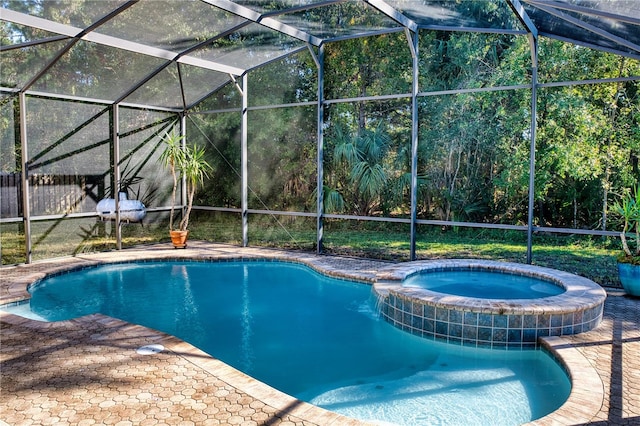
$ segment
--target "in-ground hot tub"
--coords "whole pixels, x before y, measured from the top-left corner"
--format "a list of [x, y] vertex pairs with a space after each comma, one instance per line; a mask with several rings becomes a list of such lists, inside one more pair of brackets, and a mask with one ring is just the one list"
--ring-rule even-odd
[[[497, 348], [535, 348], [539, 337], [569, 335], [589, 331], [601, 323], [606, 293], [599, 285], [588, 279], [562, 271], [522, 264], [475, 260], [440, 260], [411, 262], [386, 268], [378, 273], [373, 288], [377, 298], [382, 316], [389, 322], [404, 330], [426, 338], [438, 338], [452, 343]], [[533, 297], [522, 294], [512, 298], [512, 291], [505, 289], [485, 298], [492, 285], [480, 281], [476, 286], [486, 288], [475, 295], [466, 291], [474, 285], [450, 283], [429, 289], [430, 273], [446, 274], [461, 271], [469, 271], [512, 276], [533, 278], [538, 281], [530, 285], [541, 292]]]

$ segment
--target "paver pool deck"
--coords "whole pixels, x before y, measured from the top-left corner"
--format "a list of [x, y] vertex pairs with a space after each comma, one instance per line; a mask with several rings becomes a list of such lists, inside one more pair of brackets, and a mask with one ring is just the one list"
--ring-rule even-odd
[[[63, 322], [45, 323], [0, 311], [0, 424], [16, 425], [217, 425], [361, 425], [365, 423], [336, 414], [295, 399], [248, 376], [178, 339], [160, 332], [97, 314]], [[572, 392], [567, 402], [558, 410], [531, 423], [537, 425], [640, 425], [640, 299], [627, 296], [619, 289], [607, 288], [603, 322], [597, 329], [576, 336], [547, 338], [544, 343], [566, 367], [572, 379]], [[248, 258], [262, 257], [298, 260], [338, 276], [349, 276], [370, 282], [378, 269], [388, 266], [387, 262], [329, 256], [318, 256], [311, 253], [239, 247], [192, 241], [187, 250], [175, 250], [168, 245], [155, 245], [110, 252], [84, 255], [0, 268], [0, 306], [28, 298], [27, 286], [47, 274], [81, 266], [135, 259], [195, 258], [200, 259]], [[161, 344], [165, 349], [157, 353], [139, 353], [137, 349], [150, 344]]]

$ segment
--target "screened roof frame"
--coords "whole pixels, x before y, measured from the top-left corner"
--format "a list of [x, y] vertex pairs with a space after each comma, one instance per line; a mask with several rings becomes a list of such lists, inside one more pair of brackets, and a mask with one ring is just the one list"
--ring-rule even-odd
[[[357, 27], [354, 32], [337, 32], [331, 37], [321, 37], [278, 19], [289, 14], [320, 10], [325, 7], [355, 4], [354, 0], [299, 0], [307, 4], [293, 7], [285, 7], [295, 0], [279, 0], [283, 8], [275, 11], [259, 12], [252, 9], [250, 5], [262, 4], [260, 0], [192, 0], [244, 19], [184, 49], [172, 50], [141, 42], [135, 38], [119, 37], [100, 33], [100, 26], [117, 18], [127, 10], [139, 4], [152, 4], [150, 0], [112, 0], [122, 2], [113, 10], [83, 28], [0, 7], [0, 21], [36, 28], [52, 34], [37, 40], [27, 40], [7, 46], [0, 46], [0, 52], [37, 46], [60, 41], [68, 41], [49, 61], [20, 87], [0, 87], [0, 93], [18, 94], [21, 132], [25, 134], [25, 95], [38, 96], [76, 101], [113, 105], [114, 126], [118, 126], [117, 114], [120, 106], [181, 113], [181, 127], [185, 127], [186, 112], [229, 83], [234, 83], [242, 93], [243, 149], [246, 149], [246, 125], [248, 105], [246, 91], [247, 77], [250, 71], [292, 54], [308, 50], [318, 68], [318, 140], [322, 139], [322, 105], [350, 100], [325, 100], [322, 91], [322, 57], [326, 43], [395, 32], [405, 32], [413, 60], [413, 80], [412, 93], [368, 97], [379, 99], [411, 96], [413, 110], [412, 151], [417, 145], [417, 97], [445, 93], [455, 93], [459, 90], [419, 92], [417, 76], [417, 43], [419, 30], [455, 31], [528, 35], [531, 46], [532, 84], [517, 87], [532, 88], [532, 117], [536, 116], [535, 88], [544, 86], [537, 82], [537, 40], [540, 35], [633, 58], [640, 59], [640, 8], [627, 17], [608, 10], [599, 10], [599, 6], [617, 4], [602, 0], [493, 0], [511, 13], [507, 18], [510, 28], [469, 25], [478, 22], [472, 17], [459, 25], [422, 24], [411, 18], [396, 5], [417, 3], [433, 8], [441, 7], [454, 15], [456, 2], [452, 0], [360, 0], [356, 3], [381, 17], [383, 24], [372, 23], [370, 27]], [[159, 59], [166, 62], [147, 70], [139, 79], [111, 99], [96, 99], [68, 94], [34, 90], [33, 85], [60, 61], [74, 46], [85, 42]], [[238, 62], [225, 62], [230, 56], [199, 57], [194, 55], [214, 45], [218, 41], [250, 27], [271, 31], [275, 38], [288, 41], [289, 45], [278, 45], [281, 49], [271, 56], [244, 67]], [[174, 64], [177, 71], [177, 81], [181, 95], [181, 107], [127, 102], [127, 99]], [[208, 70], [225, 77], [222, 81], [194, 102], [187, 103], [183, 68], [191, 66]], [[554, 32], [553, 26], [547, 27], [539, 19], [539, 12], [560, 20], [567, 25], [596, 36], [593, 42], [573, 38], [568, 34]], [[626, 25], [628, 38], [622, 37], [592, 23], [581, 20], [566, 12], [597, 17]], [[247, 174], [243, 168], [242, 177], [243, 244], [246, 245], [246, 214], [249, 210], [246, 200]], [[530, 188], [533, 184], [535, 157], [535, 119], [531, 120], [531, 135]], [[528, 233], [528, 262], [531, 262], [531, 249], [533, 193], [530, 189]], [[418, 221], [415, 212], [415, 197], [416, 185], [412, 185], [411, 219], [402, 219], [413, 225], [430, 221]], [[318, 197], [318, 250], [321, 250], [321, 223], [324, 212], [321, 197]], [[116, 127], [112, 132], [114, 136], [114, 170], [118, 169], [119, 154], [117, 141], [119, 133]], [[411, 226], [411, 257], [415, 256], [415, 226]], [[318, 182], [322, 182], [321, 147], [319, 147], [318, 162]], [[467, 92], [503, 89], [494, 87], [478, 89], [462, 89]], [[417, 156], [412, 154], [412, 175], [415, 175]], [[631, 5], [634, 0], [619, 0], [620, 4]], [[10, 5], [13, 0], [0, 0], [0, 5]], [[25, 223], [30, 223], [29, 213], [25, 213]], [[585, 2], [594, 7], [576, 6]], [[241, 77], [242, 85], [236, 83]]]
[[[158, 58], [167, 62], [141, 76], [137, 82], [111, 99], [93, 99], [77, 97], [84, 100], [158, 109], [178, 112], [188, 110], [233, 80], [252, 70], [292, 54], [309, 49], [315, 61], [315, 49], [326, 43], [402, 31], [434, 30], [518, 34], [530, 34], [536, 39], [539, 35], [634, 58], [640, 60], [640, 44], [634, 40], [640, 40], [640, 7], [636, 14], [631, 13], [633, 0], [621, 0], [613, 3], [600, 0], [590, 0], [586, 3], [579, 0], [496, 0], [509, 8], [520, 28], [496, 28], [469, 26], [460, 26], [421, 24], [408, 16], [406, 12], [417, 0], [398, 1], [390, 0], [361, 0], [362, 7], [387, 19], [395, 25], [385, 27], [348, 29], [347, 33], [323, 38], [283, 21], [292, 14], [313, 11], [323, 12], [325, 8], [347, 4], [352, 0], [309, 0], [304, 4], [292, 6], [288, 0], [280, 2], [281, 9], [263, 12], [254, 10], [261, 2], [253, 0], [197, 0], [218, 10], [238, 17], [243, 20], [236, 25], [232, 25], [217, 34], [180, 51], [168, 50], [130, 39], [100, 33], [100, 26], [115, 19], [133, 6], [149, 4], [146, 0], [126, 0], [111, 12], [84, 28], [80, 28], [5, 8], [0, 8], [0, 17], [3, 21], [40, 29], [57, 35], [0, 47], [0, 52], [65, 40], [70, 40], [48, 64], [21, 87], [1, 88], [4, 92], [25, 92], [42, 95], [48, 95], [32, 89], [32, 85], [40, 78], [70, 49], [81, 40]], [[141, 88], [173, 63], [177, 64], [179, 75], [181, 66], [187, 65], [206, 69], [226, 75], [222, 83], [215, 87], [210, 87], [206, 95], [189, 103], [184, 98], [181, 107], [127, 103], [127, 97]], [[204, 59], [193, 54], [253, 24], [258, 25], [298, 44], [258, 63], [243, 67], [238, 64], [228, 64], [221, 60]], [[531, 18], [530, 12], [545, 14], [599, 38], [590, 42], [554, 32], [552, 28], [546, 28], [543, 22], [536, 22]], [[576, 17], [575, 14], [596, 18], [623, 26], [627, 31], [628, 39], [615, 34]], [[453, 15], [455, 2], [444, 0], [428, 0], [419, 4], [432, 9], [439, 7]], [[70, 97], [64, 93], [51, 93], [53, 97]], [[184, 83], [180, 77], [180, 90], [184, 95]], [[626, 14], [616, 13], [616, 4]], [[406, 5], [404, 10], [393, 5]]]

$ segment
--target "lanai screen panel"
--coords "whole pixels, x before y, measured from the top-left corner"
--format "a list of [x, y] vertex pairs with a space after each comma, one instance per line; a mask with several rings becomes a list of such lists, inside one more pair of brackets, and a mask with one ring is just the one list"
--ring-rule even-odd
[[407, 125], [411, 121], [410, 98], [389, 100], [380, 100], [352, 103], [338, 103], [330, 105], [325, 112], [329, 123], [325, 130], [324, 151], [324, 174], [325, 208], [327, 213], [344, 214], [357, 216], [396, 217], [407, 217], [409, 212], [408, 198], [411, 167], [411, 127]]
[[638, 57], [640, 53], [640, 8], [636, 0], [591, 0], [587, 1], [573, 0], [567, 0], [551, 2], [545, 2], [537, 0], [523, 0], [525, 4], [525, 9], [542, 35], [589, 46], [615, 50]]
[[21, 89], [53, 60], [61, 49], [69, 43], [68, 39], [57, 37], [52, 33], [19, 25], [0, 22], [0, 31], [7, 36], [2, 40], [5, 46], [43, 42], [44, 44], [26, 46], [10, 50], [3, 51], [0, 69], [0, 86], [8, 88]]
[[419, 64], [419, 92], [433, 92], [445, 90], [474, 89], [531, 84], [529, 43], [524, 35], [487, 34], [467, 32], [431, 31], [420, 30], [419, 51], [421, 60]]
[[255, 0], [236, 0], [234, 3], [248, 8], [256, 12], [261, 14], [273, 12], [281, 12], [295, 7], [316, 6], [326, 2], [326, 0], [275, 0], [271, 1]]
[[219, 72], [183, 64], [167, 63], [167, 66], [154, 73], [152, 77], [130, 94], [123, 98], [123, 103], [160, 108], [168, 107], [177, 110], [187, 108], [197, 103], [208, 95], [213, 89], [221, 87], [229, 82], [229, 76]]
[[181, 83], [179, 67], [178, 63], [165, 63], [166, 67], [163, 66], [160, 71], [153, 71], [154, 76], [130, 94], [123, 98], [123, 101], [129, 104], [161, 108], [166, 107], [177, 109], [184, 109], [184, 104], [183, 93], [181, 89]]
[[235, 103], [236, 88], [232, 86], [224, 88], [201, 105], [205, 110], [217, 110], [226, 109], [228, 112], [222, 112], [202, 114], [190, 114], [186, 119], [187, 134], [190, 142], [205, 147], [207, 160], [213, 169], [201, 188], [197, 192], [194, 205], [214, 207], [221, 210], [216, 211], [206, 210], [194, 210], [191, 217], [193, 223], [203, 222], [216, 223], [212, 230], [215, 241], [237, 244], [242, 241], [241, 188], [241, 117], [240, 110], [230, 110], [225, 108]]
[[24, 231], [20, 217], [22, 213], [20, 197], [22, 193], [21, 187], [19, 150], [16, 146], [15, 115], [14, 108], [16, 97], [0, 94], [0, 154], [0, 199], [0, 219], [16, 219], [16, 222], [0, 224], [0, 264], [24, 263]]
[[316, 209], [314, 193], [317, 173], [316, 160], [316, 133], [317, 107], [295, 107], [249, 111], [248, 150], [249, 208], [263, 210], [308, 212]]
[[526, 223], [529, 172], [531, 100], [530, 50], [526, 36], [506, 34], [420, 30], [420, 47], [419, 99], [418, 190], [417, 215], [419, 219], [432, 220], [516, 225]]
[[[15, 113], [14, 106], [15, 98], [7, 95], [0, 94], [0, 151], [2, 154], [0, 157], [0, 171], [5, 172], [16, 172], [20, 170], [19, 159], [17, 155], [19, 151], [16, 146], [17, 140], [15, 136]], [[2, 217], [6, 217], [3, 213]]]
[[474, 28], [520, 30], [522, 27], [510, 9], [506, 0], [497, 0], [493, 1], [479, 0], [452, 1], [434, 0], [386, 0], [389, 4], [414, 21], [421, 27], [447, 27], [465, 29]]
[[156, 0], [138, 2], [100, 27], [97, 32], [128, 40], [134, 40], [142, 44], [167, 50], [177, 54], [193, 48], [206, 41], [214, 38], [244, 21], [243, 19], [230, 13], [209, 5], [199, 0]]
[[327, 44], [325, 56], [325, 96], [327, 100], [346, 98], [353, 98], [369, 96], [396, 95], [394, 94], [407, 95], [411, 93], [412, 75], [412, 63], [411, 54], [406, 36], [402, 33], [393, 33], [364, 38], [353, 39]]
[[242, 88], [249, 100], [247, 137], [248, 151], [248, 169], [249, 191], [248, 201], [250, 209], [303, 212], [315, 211], [316, 203], [314, 193], [317, 176], [317, 102], [301, 104], [307, 99], [315, 100], [317, 76], [316, 72], [302, 72], [314, 65], [309, 53], [306, 49], [301, 52], [273, 62], [250, 73], [247, 79], [247, 85]]
[[251, 23], [193, 52], [191, 56], [242, 69], [250, 69], [277, 59], [297, 50], [306, 48], [305, 43], [281, 33], [276, 32], [259, 24]]
[[526, 222], [529, 172], [528, 108], [531, 92], [528, 88], [479, 93], [451, 94], [421, 98], [419, 118], [418, 174], [419, 178], [418, 215], [420, 219], [463, 222], [478, 222], [515, 225]]
[[[187, 119], [187, 134], [190, 142], [205, 147], [207, 154], [206, 158], [213, 170], [198, 193], [198, 199], [194, 204], [199, 205], [237, 209], [241, 208], [241, 116], [239, 111], [222, 112], [207, 114], [190, 114]], [[237, 220], [241, 219], [239, 214]]]
[[320, 39], [330, 40], [337, 38], [351, 37], [381, 31], [400, 28], [399, 24], [366, 3], [350, 1], [342, 3], [331, 4], [320, 7], [280, 14], [275, 17], [278, 21], [288, 24]]
[[120, 108], [119, 112], [120, 124], [120, 191], [126, 192], [129, 198], [141, 201], [147, 208], [152, 208], [170, 205], [172, 184], [170, 173], [162, 164], [160, 156], [164, 149], [164, 145], [161, 139], [166, 133], [170, 133], [178, 123], [175, 114], [131, 108]]
[[125, 93], [146, 75], [165, 63], [165, 60], [120, 49], [80, 40], [48, 70], [43, 77], [39, 79], [33, 84], [32, 90], [61, 95], [70, 95], [93, 99], [113, 101]]
[[[543, 84], [567, 81], [577, 81], [594, 79], [623, 78], [638, 78], [640, 74], [640, 61], [609, 53], [590, 49], [577, 49], [574, 44], [546, 38], [541, 40], [539, 47], [540, 64], [538, 70], [538, 81]], [[604, 59], [596, 61], [597, 66], [586, 67], [586, 63], [598, 58]], [[561, 60], [551, 60], [560, 56]]]
[[85, 28], [97, 22], [102, 18], [126, 3], [128, 0], [77, 0], [73, 1], [61, 0], [32, 1], [16, 0], [2, 0], [2, 7], [34, 16], [46, 19], [59, 23], [81, 28]]
[[16, 139], [15, 116], [15, 104], [17, 100], [11, 96], [0, 95], [0, 154], [0, 189], [0, 218], [4, 219], [21, 217], [23, 211], [21, 197], [22, 192], [21, 185], [21, 168], [19, 155], [20, 151], [19, 146], [15, 146], [20, 142]]
[[238, 88], [233, 84], [228, 83], [217, 90], [211, 95], [206, 97], [203, 101], [198, 103], [192, 110], [192, 112], [197, 112], [218, 110], [236, 110], [238, 113], [238, 119], [240, 118], [240, 114], [242, 101], [242, 96]]
[[273, 62], [266, 66], [255, 69], [250, 73], [249, 84], [249, 106], [276, 106], [284, 104], [293, 104], [307, 102], [317, 103], [317, 69], [310, 54], [306, 49], [296, 54], [293, 54]]
[[229, 83], [229, 75], [219, 72], [183, 64], [180, 64], [180, 74], [182, 85], [182, 91], [184, 95], [184, 102], [187, 108], [191, 108], [209, 95], [213, 91], [221, 88]]
[[110, 185], [111, 151], [110, 114], [108, 106], [97, 104], [83, 103], [34, 97], [28, 97], [26, 102], [28, 150], [26, 154], [31, 202], [31, 215], [38, 216], [68, 213], [95, 212], [95, 206]]

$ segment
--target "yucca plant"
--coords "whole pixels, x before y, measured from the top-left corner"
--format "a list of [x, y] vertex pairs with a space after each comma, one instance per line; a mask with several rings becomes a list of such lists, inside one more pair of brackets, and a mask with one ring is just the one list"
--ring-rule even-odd
[[208, 176], [213, 169], [206, 160], [204, 148], [193, 146], [183, 146], [182, 142], [185, 137], [174, 132], [164, 134], [163, 140], [165, 144], [165, 149], [161, 155], [161, 161], [171, 172], [173, 181], [171, 210], [169, 226], [171, 232], [173, 229], [173, 217], [179, 178], [185, 177], [187, 190], [187, 208], [177, 228], [181, 231], [186, 231], [188, 227], [190, 214], [192, 210], [193, 201], [197, 187], [204, 182], [204, 178]]
[[173, 226], [174, 208], [176, 200], [177, 189], [180, 166], [184, 161], [185, 152], [182, 147], [182, 141], [185, 137], [176, 133], [175, 130], [170, 133], [166, 133], [162, 139], [165, 145], [165, 148], [160, 157], [160, 159], [163, 165], [170, 170], [173, 180], [170, 217], [169, 218], [169, 230], [173, 232]]
[[[640, 185], [636, 185], [632, 190], [627, 192], [622, 195], [621, 199], [612, 206], [613, 212], [622, 219], [623, 226], [620, 235], [623, 251], [617, 261], [627, 263], [640, 264]], [[635, 234], [630, 239], [636, 243], [631, 245], [627, 235], [630, 233]]]
[[185, 177], [187, 186], [187, 209], [180, 223], [179, 230], [186, 231], [188, 227], [190, 215], [192, 208], [195, 192], [198, 186], [204, 182], [204, 178], [213, 170], [205, 158], [205, 148], [194, 146], [191, 147], [187, 146], [184, 150], [184, 154], [180, 167], [181, 175]]

